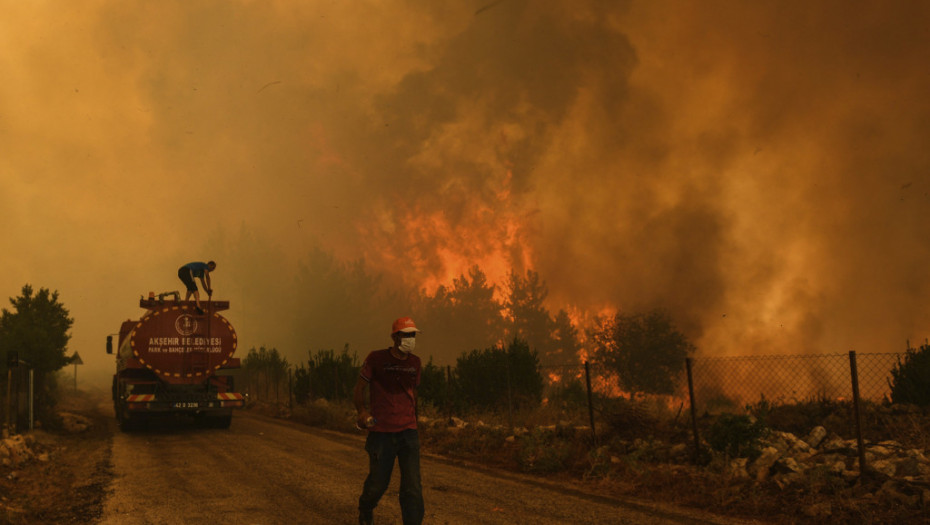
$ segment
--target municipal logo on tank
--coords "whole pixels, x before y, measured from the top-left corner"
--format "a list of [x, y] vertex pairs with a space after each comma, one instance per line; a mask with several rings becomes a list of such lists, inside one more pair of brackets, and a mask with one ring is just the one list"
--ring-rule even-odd
[[182, 314], [175, 320], [175, 326], [178, 333], [183, 336], [188, 336], [194, 333], [197, 329], [197, 321], [190, 315], [186, 314]]

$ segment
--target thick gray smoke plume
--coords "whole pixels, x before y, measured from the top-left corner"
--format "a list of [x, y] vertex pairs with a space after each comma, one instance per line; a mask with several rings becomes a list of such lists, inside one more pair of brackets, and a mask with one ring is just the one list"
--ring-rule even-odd
[[[405, 314], [405, 291], [444, 285], [476, 263], [497, 283], [511, 270], [535, 269], [550, 287], [550, 309], [569, 308], [578, 320], [602, 312], [666, 306], [704, 354], [895, 351], [930, 334], [929, 278], [930, 82], [930, 6], [920, 1], [862, 2], [580, 1], [334, 2], [132, 2], [100, 0], [72, 5], [5, 2], [0, 28], [0, 61], [7, 76], [0, 88], [0, 249], [0, 295], [16, 296], [24, 283], [57, 289], [75, 318], [72, 346], [90, 367], [107, 368], [101, 342], [126, 318], [138, 316], [137, 295], [179, 288], [174, 270], [189, 260], [217, 259], [216, 287], [246, 348], [266, 344], [299, 361], [310, 348], [340, 348], [347, 342], [360, 353], [384, 343], [391, 318]], [[351, 266], [397, 294], [367, 303], [337, 278]], [[427, 347], [423, 349], [449, 362], [455, 352]], [[350, 308], [353, 318], [327, 316]]]

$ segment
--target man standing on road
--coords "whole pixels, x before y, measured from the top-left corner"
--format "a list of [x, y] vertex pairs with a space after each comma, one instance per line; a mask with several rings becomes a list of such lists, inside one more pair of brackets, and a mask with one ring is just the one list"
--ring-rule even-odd
[[[396, 457], [400, 471], [400, 484], [399, 499], [404, 525], [421, 525], [424, 515], [424, 508], [419, 461], [419, 444], [416, 413], [416, 392], [420, 379], [421, 359], [412, 353], [418, 330], [410, 317], [401, 317], [392, 324], [393, 347], [371, 352], [364, 361], [354, 391], [353, 399], [357, 413], [357, 425], [369, 432], [365, 447], [369, 457], [369, 470], [359, 501], [359, 525], [370, 525], [373, 520], [373, 511], [388, 486]], [[370, 411], [366, 410], [366, 386], [370, 391], [369, 401]]]
[[207, 294], [212, 297], [212, 292], [210, 276], [210, 272], [214, 271], [216, 267], [216, 263], [212, 260], [207, 263], [199, 262], [192, 262], [178, 268], [178, 276], [185, 285], [187, 291], [185, 301], [189, 300], [192, 294], [194, 296], [196, 309], [199, 314], [204, 314], [200, 302], [200, 295], [194, 279], [199, 278]]

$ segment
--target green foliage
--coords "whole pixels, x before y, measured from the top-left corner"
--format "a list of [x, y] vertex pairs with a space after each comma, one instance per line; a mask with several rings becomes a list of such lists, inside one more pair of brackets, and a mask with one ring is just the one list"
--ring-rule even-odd
[[517, 462], [524, 472], [549, 473], [563, 471], [568, 468], [575, 453], [575, 447], [570, 441], [560, 437], [554, 432], [545, 429], [537, 428], [531, 433], [521, 436], [517, 453]]
[[294, 396], [296, 403], [303, 405], [307, 403], [311, 398], [311, 381], [309, 369], [300, 364], [294, 370]]
[[67, 344], [70, 338], [69, 332], [74, 320], [68, 316], [69, 312], [58, 300], [58, 291], [52, 292], [43, 287], [33, 295], [33, 288], [27, 284], [22, 289], [22, 296], [9, 299], [15, 310], [11, 311], [4, 308], [0, 317], [0, 352], [3, 358], [0, 362], [0, 370], [6, 371], [6, 353], [12, 350], [18, 351], [20, 359], [27, 362], [36, 372], [54, 372], [69, 363], [68, 359], [65, 355]]
[[621, 387], [633, 393], [670, 395], [676, 393], [686, 358], [694, 353], [695, 348], [682, 333], [676, 329], [669, 315], [661, 310], [654, 310], [647, 313], [618, 314], [612, 319], [605, 319], [590, 334], [595, 347], [594, 356], [595, 361], [616, 373]]
[[732, 457], [746, 457], [755, 458], [760, 454], [759, 440], [768, 434], [769, 429], [763, 422], [747, 415], [722, 414], [712, 425], [707, 436], [708, 442], [714, 450], [725, 453]]
[[611, 468], [611, 463], [609, 451], [609, 447], [604, 446], [588, 451], [588, 466], [583, 475], [583, 479], [587, 480], [592, 479], [600, 479], [606, 477]]
[[267, 349], [263, 346], [257, 350], [253, 347], [242, 361], [242, 368], [247, 380], [249, 393], [257, 399], [273, 400], [280, 400], [282, 393], [286, 394], [289, 364], [286, 359], [282, 357], [276, 348]]
[[418, 389], [418, 399], [422, 402], [428, 403], [441, 410], [460, 408], [457, 406], [453, 407], [456, 396], [451, 390], [451, 385], [448, 379], [449, 374], [446, 367], [442, 367], [435, 365], [431, 356], [429, 360], [421, 369], [421, 378], [420, 385]]
[[896, 404], [911, 404], [923, 407], [930, 406], [930, 355], [930, 345], [925, 344], [918, 349], [908, 349], [903, 362], [899, 360], [891, 371], [892, 378], [890, 382], [892, 402]]
[[555, 348], [555, 343], [552, 337], [553, 323], [548, 311], [544, 305], [545, 300], [548, 295], [548, 288], [536, 272], [530, 270], [523, 276], [512, 270], [508, 276], [507, 293], [502, 305], [505, 313], [509, 320], [507, 328], [507, 338], [518, 338], [527, 342], [530, 347], [535, 349], [543, 355], [549, 355]]
[[456, 390], [467, 405], [474, 408], [490, 408], [506, 406], [510, 401], [515, 406], [528, 406], [537, 404], [541, 401], [542, 387], [542, 377], [539, 370], [537, 353], [530, 350], [525, 341], [514, 339], [506, 349], [495, 347], [464, 353], [457, 359], [456, 374]]
[[587, 407], [587, 389], [581, 377], [572, 377], [564, 376], [560, 381], [549, 388], [547, 394], [550, 404], [560, 404], [567, 408]]
[[324, 398], [328, 400], [345, 399], [351, 397], [353, 388], [357, 380], [360, 367], [359, 359], [355, 353], [350, 354], [347, 344], [339, 355], [333, 350], [319, 350], [308, 360], [309, 397], [314, 399], [319, 398]]
[[838, 401], [824, 396], [814, 397], [804, 400], [789, 402], [778, 399], [771, 401], [762, 396], [760, 401], [746, 406], [746, 411], [764, 423], [769, 428], [793, 433], [797, 435], [805, 435], [812, 428], [819, 425], [824, 425], [828, 421], [835, 421], [839, 424], [829, 425], [830, 429], [837, 432], [851, 430], [853, 419], [851, 402], [845, 401]]
[[473, 266], [467, 274], [454, 279], [452, 287], [440, 286], [433, 295], [420, 295], [420, 302], [414, 310], [414, 318], [420, 327], [428, 327], [429, 343], [432, 348], [441, 348], [457, 353], [476, 348], [484, 348], [492, 346], [499, 340], [503, 331], [501, 313], [501, 306], [494, 298], [496, 287], [488, 283], [485, 275], [478, 266]]
[[59, 300], [58, 291], [52, 292], [45, 288], [40, 288], [36, 294], [29, 284], [22, 287], [22, 296], [9, 299], [15, 310], [2, 309], [0, 316], [0, 365], [1, 381], [5, 381], [7, 376], [7, 357], [9, 351], [17, 351], [20, 360], [26, 362], [34, 372], [36, 399], [36, 415], [41, 420], [47, 420], [52, 414], [55, 403], [57, 386], [53, 372], [63, 368], [70, 360], [65, 354], [70, 336], [69, 332], [74, 320], [69, 317], [69, 312]]

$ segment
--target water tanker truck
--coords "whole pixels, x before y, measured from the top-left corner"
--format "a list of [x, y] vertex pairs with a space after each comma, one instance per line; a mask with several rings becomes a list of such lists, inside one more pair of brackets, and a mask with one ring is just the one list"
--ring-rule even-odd
[[[121, 431], [134, 430], [161, 416], [190, 415], [200, 419], [205, 425], [217, 428], [229, 428], [233, 409], [244, 406], [243, 396], [236, 392], [230, 370], [239, 368], [240, 360], [233, 356], [237, 346], [237, 337], [233, 326], [218, 313], [229, 308], [228, 301], [205, 301], [201, 314], [193, 301], [181, 301], [177, 291], [156, 296], [152, 293], [140, 299], [140, 307], [146, 310], [139, 320], [125, 320], [120, 327], [116, 349], [116, 372], [113, 377], [112, 392], [115, 412]], [[113, 335], [107, 336], [107, 353], [114, 354]]]

